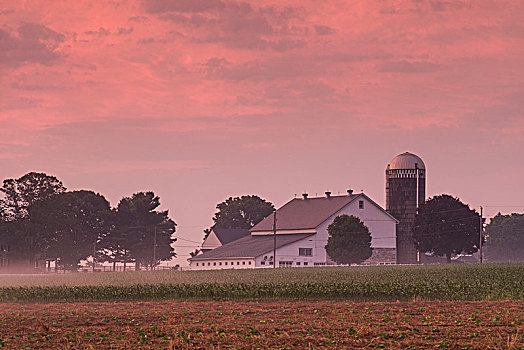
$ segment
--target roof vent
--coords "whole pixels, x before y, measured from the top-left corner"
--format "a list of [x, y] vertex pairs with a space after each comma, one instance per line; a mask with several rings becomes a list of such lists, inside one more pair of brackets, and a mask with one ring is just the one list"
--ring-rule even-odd
[[331, 196], [331, 192], [330, 191], [326, 191], [325, 194], [327, 198], [330, 198]]
[[302, 195], [304, 200], [306, 200], [308, 198], [308, 194], [307, 193], [303, 193]]
[[353, 190], [352, 189], [348, 189], [347, 191], [348, 195], [352, 195], [353, 194]]

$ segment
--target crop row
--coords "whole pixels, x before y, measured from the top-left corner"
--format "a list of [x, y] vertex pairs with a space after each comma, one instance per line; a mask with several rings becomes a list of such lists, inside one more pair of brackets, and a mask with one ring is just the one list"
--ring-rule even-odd
[[[200, 274], [190, 273], [195, 279], [190, 283], [167, 279], [159, 283], [148, 283], [91, 285], [13, 286], [0, 288], [0, 302], [98, 301], [115, 301], [177, 299], [238, 299], [261, 298], [330, 298], [368, 301], [443, 300], [524, 300], [524, 264], [494, 264], [490, 266], [479, 267], [427, 268], [417, 266], [397, 268], [386, 267], [358, 269], [353, 268], [295, 269], [252, 271], [215, 271], [216, 278], [222, 276], [222, 282], [215, 278], [198, 278]], [[182, 272], [170, 272], [176, 274]]]

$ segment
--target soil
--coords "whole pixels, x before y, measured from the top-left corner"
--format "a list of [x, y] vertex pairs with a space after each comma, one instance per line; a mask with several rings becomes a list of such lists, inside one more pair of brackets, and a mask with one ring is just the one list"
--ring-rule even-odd
[[282, 301], [231, 301], [104, 303], [42, 304], [0, 304], [0, 346], [10, 349], [180, 349], [371, 349], [375, 348], [396, 349], [524, 349], [524, 301], [458, 302], [433, 302], [359, 303], [339, 301]]

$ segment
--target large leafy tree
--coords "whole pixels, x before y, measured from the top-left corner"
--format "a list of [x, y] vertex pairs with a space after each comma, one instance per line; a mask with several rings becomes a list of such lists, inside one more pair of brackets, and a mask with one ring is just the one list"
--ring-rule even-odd
[[55, 177], [43, 173], [31, 172], [17, 179], [5, 179], [0, 190], [3, 194], [3, 197], [0, 201], [0, 239], [3, 244], [9, 246], [9, 258], [12, 263], [24, 263], [34, 268], [35, 260], [43, 254], [46, 247], [42, 236], [42, 232], [34, 228], [31, 224], [28, 211], [30, 206], [40, 201], [45, 200], [55, 195], [65, 192], [66, 190], [61, 181]]
[[4, 198], [0, 202], [0, 207], [2, 214], [2, 219], [6, 221], [13, 221], [27, 216], [29, 206], [36, 201], [46, 199], [52, 196], [67, 191], [60, 180], [53, 176], [48, 175], [44, 173], [31, 172], [17, 179], [7, 179], [3, 181], [3, 185], [0, 190], [4, 194]]
[[329, 235], [328, 242], [325, 248], [328, 255], [331, 259], [340, 264], [345, 264], [360, 263], [372, 256], [371, 239], [371, 235], [369, 230], [359, 218], [351, 215], [340, 215], [335, 218], [333, 222], [328, 227], [328, 231]]
[[486, 233], [488, 237], [486, 243], [486, 257], [491, 261], [508, 261], [513, 262], [524, 261], [524, 214], [520, 214], [514, 213], [510, 215], [502, 215], [499, 213], [491, 219], [489, 224], [486, 227]]
[[138, 270], [142, 266], [154, 267], [161, 261], [170, 260], [175, 254], [172, 245], [176, 240], [173, 236], [176, 226], [175, 222], [169, 218], [168, 211], [158, 211], [157, 209], [160, 205], [160, 199], [152, 192], [138, 192], [129, 197], [124, 197], [119, 203], [116, 212], [115, 228], [108, 237], [101, 242], [102, 247], [106, 248], [114, 258], [124, 262], [134, 261]]
[[36, 241], [40, 249], [45, 251], [45, 257], [56, 259], [58, 264], [65, 269], [76, 269], [80, 261], [92, 255], [97, 248], [97, 243], [108, 234], [112, 225], [112, 215], [109, 203], [102, 195], [90, 191], [80, 190], [82, 191], [65, 192], [34, 203], [28, 208], [31, 231], [34, 237], [39, 237]]
[[471, 254], [477, 251], [479, 246], [480, 232], [480, 216], [474, 209], [470, 209], [468, 205], [463, 203], [458, 199], [446, 194], [442, 194], [431, 198], [419, 207], [415, 220], [413, 230], [413, 236], [416, 245], [419, 251], [431, 253], [437, 256], [445, 256], [448, 263], [451, 262], [452, 255], [464, 253]]
[[240, 197], [231, 197], [216, 206], [217, 211], [213, 218], [214, 225], [209, 229], [204, 230], [205, 235], [204, 240], [208, 236], [212, 228], [229, 229], [249, 229], [256, 225], [263, 219], [274, 211], [274, 207], [273, 204], [255, 195], [245, 195]]
[[250, 229], [259, 222], [274, 211], [274, 207], [271, 203], [266, 201], [255, 195], [245, 195], [241, 197], [229, 198], [225, 201], [217, 205], [218, 212], [216, 212], [213, 218], [214, 223], [213, 228], [232, 229]]

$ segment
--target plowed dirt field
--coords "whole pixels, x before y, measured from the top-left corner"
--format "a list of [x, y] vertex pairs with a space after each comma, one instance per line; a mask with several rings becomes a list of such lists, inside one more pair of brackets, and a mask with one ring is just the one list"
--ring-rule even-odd
[[56, 349], [212, 349], [348, 349], [375, 348], [398, 349], [524, 349], [524, 305], [523, 301], [465, 302], [421, 302], [367, 303], [283, 300], [279, 301], [261, 301], [221, 302], [217, 301], [189, 302], [88, 303], [60, 304], [0, 304], [0, 346], [5, 348]]

